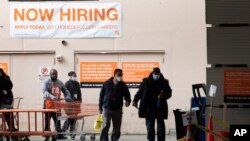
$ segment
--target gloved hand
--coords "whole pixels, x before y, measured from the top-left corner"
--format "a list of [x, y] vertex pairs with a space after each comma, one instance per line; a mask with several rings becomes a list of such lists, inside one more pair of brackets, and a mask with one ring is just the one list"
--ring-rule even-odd
[[138, 106], [137, 102], [133, 102], [133, 106], [137, 108], [138, 108]]
[[52, 95], [49, 97], [53, 100], [58, 100], [58, 98], [56, 96]]
[[129, 107], [130, 103], [131, 102], [126, 101], [125, 104], [126, 107]]
[[65, 99], [66, 102], [72, 102], [74, 100], [70, 97], [72, 96], [66, 96]]

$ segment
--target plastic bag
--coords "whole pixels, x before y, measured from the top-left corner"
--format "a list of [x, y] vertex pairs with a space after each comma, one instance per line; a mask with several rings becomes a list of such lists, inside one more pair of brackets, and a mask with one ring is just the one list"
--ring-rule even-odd
[[103, 121], [103, 117], [101, 113], [100, 115], [98, 115], [95, 121], [94, 126], [94, 130], [96, 131], [100, 131], [102, 127]]

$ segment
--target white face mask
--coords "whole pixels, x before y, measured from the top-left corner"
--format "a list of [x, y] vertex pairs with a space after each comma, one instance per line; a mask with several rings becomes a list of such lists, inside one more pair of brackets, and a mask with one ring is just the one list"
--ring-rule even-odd
[[160, 79], [160, 75], [153, 74], [153, 79], [156, 81]]
[[121, 76], [117, 76], [116, 79], [118, 82], [122, 81], [122, 77]]
[[75, 77], [71, 77], [71, 80], [76, 81], [78, 79]]

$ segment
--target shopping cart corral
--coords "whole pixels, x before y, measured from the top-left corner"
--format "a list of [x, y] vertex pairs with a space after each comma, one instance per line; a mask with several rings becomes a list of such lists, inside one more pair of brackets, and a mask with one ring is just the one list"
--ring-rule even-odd
[[[83, 131], [84, 123], [84, 119], [85, 117], [94, 116], [98, 115], [99, 111], [98, 109], [98, 105], [94, 103], [89, 103], [85, 102], [79, 103], [81, 102], [72, 102], [58, 101], [54, 101], [55, 110], [56, 109], [58, 109], [57, 113], [58, 121], [63, 121], [63, 120], [67, 121], [69, 119], [74, 121], [73, 124], [73, 131], [69, 131], [66, 129], [68, 128], [64, 129], [65, 127], [62, 127], [62, 132], [58, 132], [58, 134], [62, 134], [66, 136], [69, 135], [70, 135], [72, 139], [75, 139], [75, 136], [80, 136], [80, 140], [83, 141], [85, 141], [86, 137], [86, 136], [90, 136], [90, 140], [93, 141], [96, 139], [96, 132], [87, 132]], [[76, 127], [75, 129], [76, 123], [78, 121], [82, 121], [81, 128], [77, 131]]]
[[[47, 113], [56, 112], [59, 110], [53, 109], [2, 109], [4, 110], [0, 110], [0, 113], [2, 113], [2, 126], [0, 130], [0, 136], [1, 136], [0, 140], [3, 140], [3, 136], [7, 136], [7, 137], [11, 136], [12, 138], [15, 137], [15, 140], [20, 141], [29, 141], [29, 137], [32, 136], [56, 136], [58, 132], [54, 131], [45, 131], [44, 128], [44, 114]], [[17, 131], [13, 131], [12, 129], [7, 128], [6, 123], [5, 125], [6, 120], [6, 116], [7, 114], [10, 115], [10, 127], [12, 127], [12, 124], [15, 124], [17, 128]], [[26, 128], [20, 128], [20, 123], [23, 127], [25, 122], [26, 123], [27, 123]], [[12, 123], [12, 119], [14, 118], [16, 119], [16, 123]], [[22, 121], [20, 121], [20, 118], [22, 118]], [[41, 123], [37, 121], [42, 121], [42, 123]], [[13, 116], [14, 114], [15, 116], [15, 117]]]

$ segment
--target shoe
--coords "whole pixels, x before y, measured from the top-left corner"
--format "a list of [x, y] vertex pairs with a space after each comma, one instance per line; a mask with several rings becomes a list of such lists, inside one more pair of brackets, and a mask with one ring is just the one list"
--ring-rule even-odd
[[43, 141], [49, 141], [50, 137], [45, 137], [45, 140]]
[[14, 127], [8, 130], [13, 131], [15, 132], [16, 131], [19, 131]]
[[12, 131], [17, 132], [15, 131], [19, 131], [15, 128], [13, 128]]
[[73, 135], [69, 135], [71, 136], [71, 140], [74, 140], [76, 135], [75, 134], [71, 134]]
[[62, 134], [58, 134], [57, 139], [64, 140], [68, 138], [63, 135]]

